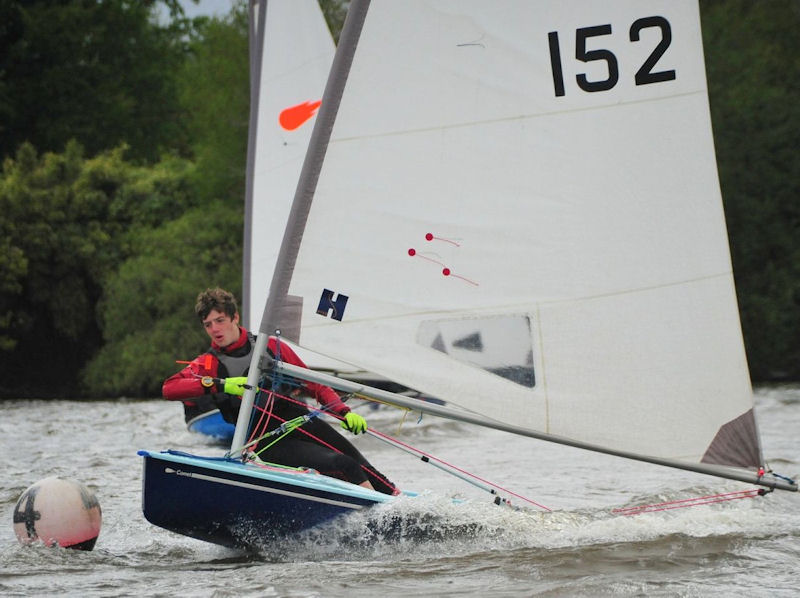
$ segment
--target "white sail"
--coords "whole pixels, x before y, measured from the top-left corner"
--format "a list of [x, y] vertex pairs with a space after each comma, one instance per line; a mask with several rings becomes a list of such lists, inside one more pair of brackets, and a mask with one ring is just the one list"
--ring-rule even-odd
[[[251, 119], [248, 162], [248, 187], [246, 195], [242, 318], [246, 326], [257, 327], [266, 299], [272, 274], [300, 172], [335, 51], [333, 40], [317, 0], [253, 0], [250, 4]], [[299, 354], [310, 367], [340, 371], [352, 371], [352, 366], [297, 348]]]
[[[332, 109], [330, 140], [319, 122], [321, 145], [308, 158], [303, 172], [320, 174], [296, 195], [314, 194], [305, 229], [292, 232], [276, 277], [290, 277], [287, 298], [276, 288], [274, 301], [283, 308], [301, 301], [299, 343], [304, 347], [352, 363], [475, 412], [531, 430], [625, 452], [694, 463], [703, 462], [752, 467], [762, 463], [740, 326], [711, 133], [698, 7], [696, 1], [481, 0], [354, 1], [349, 18], [364, 18], [359, 38], [351, 43], [352, 65], [340, 75], [341, 101]], [[295, 324], [283, 313], [275, 322], [289, 330]], [[269, 303], [262, 327], [272, 325]]]

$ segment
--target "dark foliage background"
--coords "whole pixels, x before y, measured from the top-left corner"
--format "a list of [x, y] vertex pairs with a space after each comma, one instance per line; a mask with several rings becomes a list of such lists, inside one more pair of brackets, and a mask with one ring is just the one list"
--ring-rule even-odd
[[[249, 94], [246, 2], [238, 2], [224, 19], [186, 19], [177, 0], [0, 0], [0, 257], [0, 397], [74, 397], [159, 396], [161, 381], [177, 369], [175, 359], [190, 359], [207, 345], [191, 310], [197, 291], [216, 284], [240, 294], [244, 187]], [[800, 0], [700, 0], [714, 135], [746, 346], [753, 381], [800, 380], [800, 159], [796, 150], [800, 128]], [[347, 1], [319, 0], [335, 36], [341, 27]], [[168, 23], [158, 22], [157, 13], [165, 11], [172, 16]]]

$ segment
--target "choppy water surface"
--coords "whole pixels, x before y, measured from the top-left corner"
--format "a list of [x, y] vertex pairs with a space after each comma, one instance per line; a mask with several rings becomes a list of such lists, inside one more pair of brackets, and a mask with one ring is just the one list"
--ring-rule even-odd
[[[84, 403], [63, 401], [0, 401], [0, 441], [5, 461], [0, 480], [0, 596], [370, 596], [457, 596], [490, 593], [495, 596], [795, 596], [798, 591], [797, 566], [800, 560], [800, 495], [780, 491], [761, 498], [626, 517], [613, 514], [613, 508], [747, 489], [746, 485], [645, 465], [426, 417], [420, 422], [391, 411], [365, 412], [372, 427], [553, 509], [548, 513], [514, 497], [515, 509], [495, 506], [490, 495], [375, 439], [359, 437], [357, 443], [375, 465], [403, 487], [421, 492], [420, 496], [355, 514], [316, 532], [255, 553], [238, 552], [178, 536], [147, 524], [141, 513], [141, 460], [136, 450], [173, 448], [203, 454], [219, 454], [223, 450], [184, 430], [180, 406], [164, 401], [118, 401]], [[12, 510], [25, 488], [47, 476], [73, 477], [95, 491], [103, 510], [103, 527], [94, 552], [19, 546], [12, 531]], [[757, 390], [757, 414], [767, 456], [775, 471], [793, 477], [800, 475], [800, 386], [783, 386]]]

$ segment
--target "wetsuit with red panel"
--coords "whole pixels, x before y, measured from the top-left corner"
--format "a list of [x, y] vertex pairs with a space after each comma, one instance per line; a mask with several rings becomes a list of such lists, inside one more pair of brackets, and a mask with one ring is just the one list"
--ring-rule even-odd
[[[323, 474], [359, 484], [369, 480], [376, 490], [389, 494], [395, 493], [395, 486], [372, 466], [350, 442], [320, 418], [313, 418], [259, 454], [263, 460], [290, 466], [313, 468]], [[210, 398], [219, 409], [225, 421], [236, 424], [241, 398], [224, 392], [220, 384], [204, 386], [202, 380], [204, 376], [221, 379], [246, 375], [256, 338], [240, 326], [240, 336], [235, 342], [223, 348], [212, 342], [210, 351], [196, 358], [186, 367], [166, 380], [162, 387], [162, 395], [169, 400], [186, 400]], [[284, 422], [309, 413], [304, 401], [307, 396], [313, 397], [325, 410], [341, 417], [350, 411], [331, 387], [315, 383], [298, 381], [298, 385], [291, 387], [285, 384], [276, 390], [261, 423], [265, 432], [276, 428]], [[307, 367], [288, 345], [270, 336], [267, 349], [274, 358], [277, 354], [283, 362], [300, 367]], [[272, 442], [274, 438], [266, 438], [264, 444]], [[292, 400], [283, 399], [288, 395]]]

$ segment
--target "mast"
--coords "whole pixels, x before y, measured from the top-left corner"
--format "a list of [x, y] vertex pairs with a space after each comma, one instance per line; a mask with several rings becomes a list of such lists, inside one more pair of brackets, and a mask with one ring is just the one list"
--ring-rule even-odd
[[[248, 384], [251, 388], [244, 393], [231, 446], [232, 453], [243, 445], [246, 437], [255, 396], [262, 370], [262, 358], [267, 355], [268, 337], [276, 332], [281, 324], [281, 310], [287, 296], [293, 270], [332, 129], [369, 5], [369, 0], [354, 0], [350, 6], [339, 41], [330, 73], [302, 169], [274, 271], [248, 375]], [[263, 41], [264, 25], [261, 21], [258, 32]], [[252, 176], [251, 165], [248, 161], [248, 186]], [[259, 13], [259, 20], [265, 18]]]

